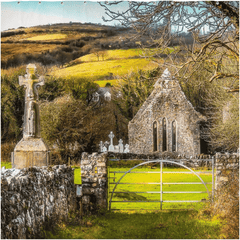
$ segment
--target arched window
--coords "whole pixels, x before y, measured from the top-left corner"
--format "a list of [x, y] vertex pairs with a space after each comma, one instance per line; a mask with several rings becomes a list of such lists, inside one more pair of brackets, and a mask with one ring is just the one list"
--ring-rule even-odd
[[162, 152], [167, 151], [167, 129], [166, 122], [166, 118], [163, 118], [162, 123]]
[[157, 151], [157, 124], [156, 120], [153, 124], [153, 150], [154, 152]]
[[176, 150], [176, 123], [175, 119], [172, 123], [172, 152], [175, 152]]

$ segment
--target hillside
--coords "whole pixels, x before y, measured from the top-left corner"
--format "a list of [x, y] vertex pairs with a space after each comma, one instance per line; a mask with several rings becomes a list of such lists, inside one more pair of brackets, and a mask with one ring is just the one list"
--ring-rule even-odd
[[152, 69], [157, 66], [157, 64], [148, 59], [141, 57], [141, 51], [138, 49], [131, 49], [125, 50], [106, 50], [103, 52], [99, 53], [99, 57], [94, 53], [89, 54], [79, 58], [71, 62], [64, 67], [63, 68], [55, 67], [50, 74], [59, 77], [69, 78], [73, 77], [95, 81], [102, 87], [108, 82], [114, 85], [116, 79], [120, 78], [130, 72], [135, 72], [140, 69], [144, 70], [148, 70]]
[[[110, 26], [105, 26], [93, 24], [70, 23], [68, 24], [56, 24], [43, 26], [39, 26], [27, 28], [21, 28], [14, 30], [5, 31], [1, 33], [1, 67], [5, 69], [18, 66], [32, 61], [43, 64], [45, 66], [59, 65], [60, 66], [87, 54], [94, 48], [98, 48], [103, 50], [116, 49], [122, 49], [137, 48], [139, 45], [139, 41], [131, 41], [136, 34], [133, 30], [129, 29]], [[146, 39], [140, 39], [140, 41], [146, 41]]]

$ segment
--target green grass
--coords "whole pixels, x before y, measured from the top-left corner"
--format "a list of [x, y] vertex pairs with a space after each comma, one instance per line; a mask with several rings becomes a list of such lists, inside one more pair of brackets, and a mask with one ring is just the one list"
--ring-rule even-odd
[[63, 39], [67, 37], [67, 35], [66, 34], [62, 34], [58, 33], [60, 34], [49, 34], [39, 35], [29, 38], [25, 39], [28, 40], [35, 41], [48, 40], [52, 40]]
[[[105, 60], [111, 60], [133, 58], [139, 58], [140, 56], [143, 52], [141, 49], [129, 49], [125, 50], [123, 49], [120, 49], [116, 50], [109, 50], [105, 51], [104, 61]], [[76, 60], [73, 61], [77, 62], [87, 62], [98, 61], [98, 59], [95, 54], [92, 53], [81, 57]], [[100, 55], [100, 60], [102, 60], [102, 58]]]
[[140, 69], [147, 70], [157, 67], [156, 63], [151, 62], [151, 60], [141, 58], [139, 59], [127, 59], [111, 60], [92, 62], [88, 62], [79, 64], [61, 69], [56, 68], [52, 74], [58, 77], [74, 77], [83, 78], [94, 81], [103, 80], [107, 78], [112, 77], [122, 76], [127, 74], [131, 71], [136, 71]]
[[46, 237], [46, 238], [63, 239], [216, 239], [220, 238], [220, 233], [221, 223], [218, 221], [212, 221], [205, 216], [199, 218], [198, 211], [180, 211], [182, 210], [172, 211], [166, 210], [160, 212], [160, 211], [140, 213], [128, 212], [106, 213], [102, 215], [86, 217], [82, 220], [75, 218], [69, 219], [69, 221], [64, 223], [59, 224], [57, 229], [55, 229], [55, 233], [48, 231]]
[[1, 161], [1, 168], [5, 166], [6, 169], [12, 168], [12, 166], [11, 162], [5, 162]]
[[109, 83], [113, 86], [118, 84], [118, 80], [104, 80], [100, 81], [93, 81], [96, 83], [101, 87], [105, 87], [107, 83]]
[[81, 177], [81, 169], [79, 167], [75, 167], [74, 165], [74, 184], [82, 184]]
[[[113, 196], [112, 201], [159, 201], [160, 197], [160, 193], [141, 193], [144, 192], [160, 192], [161, 187], [160, 184], [146, 184], [149, 183], [160, 183], [160, 173], [129, 173], [124, 177], [122, 178], [121, 183], [143, 183], [141, 184], [121, 184], [117, 185], [115, 192], [121, 192], [119, 193], [115, 193], [111, 196]], [[162, 176], [163, 183], [197, 182], [199, 183], [201, 182], [197, 176], [192, 173], [188, 174], [182, 173], [180, 172], [190, 172], [186, 169], [174, 168], [164, 168], [163, 171], [167, 171], [168, 173], [163, 173], [163, 178]], [[167, 193], [163, 195], [163, 201], [167, 201], [171, 200], [178, 201], [192, 200], [200, 201], [203, 199], [208, 199], [208, 193]], [[113, 202], [111, 206], [112, 209], [160, 209], [160, 203], [146, 202], [148, 203]], [[163, 192], [170, 192], [197, 191], [206, 192], [206, 187], [202, 184], [197, 185], [195, 184], [179, 184], [175, 185], [169, 184], [164, 184], [162, 188]], [[199, 208], [203, 205], [202, 201], [201, 203], [163, 203], [163, 209], [180, 209]], [[200, 176], [204, 182], [211, 182], [212, 178], [211, 171], [207, 174], [200, 174]], [[159, 168], [152, 169], [146, 168], [140, 168], [132, 170], [135, 172], [143, 171], [154, 172], [160, 172]], [[110, 173], [110, 177], [115, 177], [115, 181], [116, 183], [124, 173]], [[126, 168], [111, 168], [110, 172], [126, 171]], [[116, 184], [109, 184], [109, 192], [111, 193]], [[212, 185], [208, 183], [207, 187], [209, 191], [211, 191]], [[114, 178], [110, 178], [111, 182], [113, 182]], [[169, 173], [175, 171], [180, 173]], [[109, 194], [109, 199], [110, 201], [111, 194]], [[121, 193], [126, 192], [128, 193]]]

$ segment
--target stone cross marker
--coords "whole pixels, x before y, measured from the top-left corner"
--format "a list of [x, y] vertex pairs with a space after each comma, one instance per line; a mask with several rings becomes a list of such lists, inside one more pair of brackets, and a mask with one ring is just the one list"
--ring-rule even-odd
[[115, 148], [114, 150], [113, 141], [114, 135], [112, 131], [111, 131], [108, 137], [110, 138], [110, 140], [109, 151], [114, 152]]
[[26, 87], [25, 96], [25, 103], [24, 120], [23, 133], [23, 137], [40, 137], [40, 120], [38, 103], [38, 96], [37, 87], [40, 86], [44, 85], [44, 79], [42, 76], [38, 79], [35, 74], [36, 66], [33, 64], [29, 64], [27, 67], [27, 74], [23, 77], [24, 76], [19, 76], [19, 84], [20, 86], [24, 86]]
[[35, 73], [37, 67], [33, 64], [28, 64], [25, 76], [19, 76], [19, 86], [26, 86], [25, 97], [24, 122], [23, 125], [23, 137], [21, 141], [15, 146], [13, 157], [12, 159], [13, 167], [18, 168], [22, 168], [34, 166], [48, 166], [48, 149], [46, 145], [43, 141], [40, 136], [40, 118], [38, 102], [38, 96], [37, 87], [44, 85], [44, 77], [37, 77]]

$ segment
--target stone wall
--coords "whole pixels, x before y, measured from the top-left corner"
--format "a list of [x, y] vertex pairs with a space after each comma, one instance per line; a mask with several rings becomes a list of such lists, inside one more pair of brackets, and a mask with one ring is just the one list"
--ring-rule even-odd
[[25, 168], [21, 170], [17, 169], [2, 169], [1, 176], [1, 238], [4, 239], [21, 238], [21, 239], [41, 237], [41, 230], [46, 224], [49, 225], [59, 219], [63, 218], [67, 218], [69, 211], [76, 209], [76, 199], [74, 181], [74, 173], [72, 168], [65, 165], [59, 165], [61, 166], [48, 167], [39, 167]]
[[[150, 160], [148, 161], [156, 159], [155, 160], [159, 159], [159, 160], [163, 159], [173, 161], [184, 164], [188, 167], [196, 169], [196, 168], [203, 167], [211, 168], [212, 166], [212, 158], [214, 158], [215, 157], [208, 154], [200, 154], [198, 155], [194, 158], [186, 157], [185, 154], [179, 154], [170, 152], [158, 153], [143, 154], [127, 153], [118, 153], [108, 152], [107, 155], [109, 159], [113, 158], [123, 160]], [[167, 163], [163, 163], [165, 167], [166, 166], [176, 166], [174, 167], [178, 166], [173, 164]]]
[[99, 209], [107, 209], [108, 204], [107, 200], [108, 194], [108, 190], [107, 167], [107, 153], [100, 154], [96, 153], [91, 154], [83, 153], [80, 166], [81, 168], [82, 192], [82, 197], [81, 201], [83, 214], [89, 212], [93, 213]]
[[218, 153], [215, 156], [215, 163], [216, 175], [216, 179], [215, 188], [218, 189], [222, 186], [221, 185], [228, 181], [228, 177], [227, 175], [231, 172], [235, 173], [233, 174], [238, 174], [239, 172], [239, 154], [237, 153], [231, 153], [233, 154], [228, 153], [224, 154]]
[[[171, 77], [171, 74], [165, 70], [163, 74], [154, 85], [154, 90], [144, 103], [132, 120], [130, 121], [128, 126], [129, 134], [129, 146], [130, 152], [142, 154], [144, 153], [161, 152], [167, 151], [170, 152], [176, 152], [180, 154], [184, 154], [189, 157], [195, 157], [196, 155], [201, 153], [200, 138], [200, 121], [206, 121], [206, 118], [196, 111], [192, 105], [187, 99], [180, 86], [177, 80]], [[153, 129], [153, 125], [156, 125], [155, 132]], [[162, 123], [166, 121], [166, 126]], [[166, 128], [166, 138], [164, 133]], [[155, 143], [157, 149], [154, 148]], [[176, 144], [172, 144], [175, 142], [176, 140]]]

